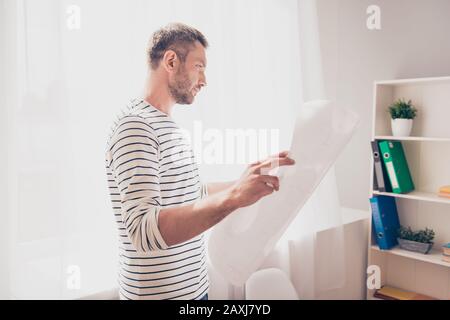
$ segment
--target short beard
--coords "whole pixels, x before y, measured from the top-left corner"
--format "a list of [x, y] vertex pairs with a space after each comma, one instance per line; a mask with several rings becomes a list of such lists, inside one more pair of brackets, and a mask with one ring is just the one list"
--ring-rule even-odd
[[184, 66], [181, 66], [177, 72], [174, 79], [173, 83], [169, 83], [168, 87], [171, 95], [177, 104], [184, 104], [184, 105], [193, 103], [193, 97], [190, 93], [190, 88], [193, 86], [187, 75], [185, 71]]

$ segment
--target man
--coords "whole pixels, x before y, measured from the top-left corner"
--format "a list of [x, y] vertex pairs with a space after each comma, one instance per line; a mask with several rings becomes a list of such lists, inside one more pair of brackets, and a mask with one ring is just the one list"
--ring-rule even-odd
[[278, 177], [262, 174], [275, 163], [279, 165], [291, 165], [295, 162], [287, 156], [287, 151], [251, 164], [237, 182], [204, 184], [200, 178], [192, 150], [171, 115], [174, 104], [192, 104], [202, 87], [206, 86], [205, 68], [207, 63], [205, 51], [209, 43], [198, 30], [182, 24], [171, 24], [155, 32], [152, 37], [148, 52], [149, 74], [143, 99], [134, 100], [115, 125], [109, 140], [106, 155], [108, 181], [113, 208], [119, 231], [120, 265], [119, 275], [120, 299], [207, 299], [209, 285], [203, 232], [219, 222], [238, 208], [248, 206], [279, 189]]

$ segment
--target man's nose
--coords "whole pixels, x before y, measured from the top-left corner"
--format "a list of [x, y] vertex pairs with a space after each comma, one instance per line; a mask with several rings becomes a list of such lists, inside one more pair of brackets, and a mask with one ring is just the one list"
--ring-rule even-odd
[[206, 77], [204, 73], [202, 73], [200, 77], [200, 79], [199, 83], [201, 87], [207, 86], [207, 84]]

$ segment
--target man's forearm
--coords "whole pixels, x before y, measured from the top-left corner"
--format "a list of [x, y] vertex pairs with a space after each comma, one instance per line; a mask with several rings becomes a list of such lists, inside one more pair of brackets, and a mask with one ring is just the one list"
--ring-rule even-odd
[[159, 216], [159, 230], [164, 240], [169, 247], [187, 241], [204, 232], [219, 222], [229, 214], [238, 208], [229, 189], [224, 189], [223, 191], [217, 192], [203, 199], [192, 204], [175, 207], [161, 210]]
[[230, 181], [226, 182], [213, 182], [207, 183], [207, 185], [208, 195], [212, 195], [223, 191], [229, 188], [237, 182], [235, 181]]

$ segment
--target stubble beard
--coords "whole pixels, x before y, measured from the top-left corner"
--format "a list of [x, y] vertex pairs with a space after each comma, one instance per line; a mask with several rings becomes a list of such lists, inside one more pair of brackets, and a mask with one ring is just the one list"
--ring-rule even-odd
[[178, 70], [173, 83], [169, 83], [169, 91], [171, 95], [174, 99], [177, 104], [187, 105], [193, 103], [193, 96], [190, 91], [192, 84], [187, 75], [185, 71], [184, 66]]

